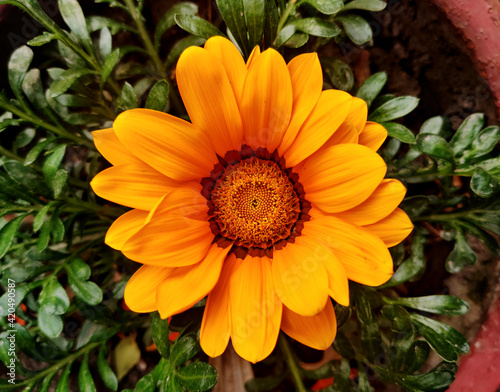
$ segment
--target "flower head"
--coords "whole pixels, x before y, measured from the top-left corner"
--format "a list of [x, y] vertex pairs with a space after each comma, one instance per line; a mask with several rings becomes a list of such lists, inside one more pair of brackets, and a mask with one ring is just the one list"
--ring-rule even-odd
[[376, 152], [388, 134], [381, 125], [367, 121], [367, 107], [363, 101], [338, 90], [322, 90], [322, 71], [316, 54], [303, 54], [286, 63], [279, 53], [271, 49], [261, 53], [256, 47], [246, 64], [234, 45], [224, 38], [214, 37], [207, 41], [204, 48], [190, 47], [181, 55], [177, 67], [177, 83], [191, 123], [164, 113], [141, 109], [127, 111], [118, 116], [112, 128], [94, 132], [95, 144], [102, 154], [113, 166], [98, 174], [91, 183], [98, 196], [133, 209], [117, 219], [107, 232], [106, 243], [134, 261], [144, 264], [129, 281], [125, 291], [125, 300], [130, 309], [139, 312], [157, 311], [165, 318], [186, 310], [208, 295], [201, 330], [201, 346], [209, 356], [221, 355], [230, 338], [237, 353], [252, 363], [261, 360], [273, 352], [280, 329], [300, 342], [318, 349], [327, 349], [336, 335], [336, 321], [331, 299], [344, 306], [349, 304], [348, 279], [370, 286], [383, 285], [393, 274], [393, 263], [387, 248], [401, 242], [413, 228], [405, 213], [397, 207], [405, 195], [405, 187], [396, 179], [385, 179], [386, 165]]

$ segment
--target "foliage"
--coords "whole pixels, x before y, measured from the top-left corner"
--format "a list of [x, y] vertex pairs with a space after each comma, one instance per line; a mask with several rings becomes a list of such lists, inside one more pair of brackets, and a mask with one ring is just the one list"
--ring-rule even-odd
[[[349, 40], [358, 45], [369, 44], [373, 37], [366, 13], [380, 11], [386, 6], [381, 0], [289, 0], [217, 0], [217, 6], [224, 23], [216, 26], [198, 16], [198, 5], [190, 2], [177, 3], [162, 16], [152, 32], [147, 32], [140, 0], [99, 0], [116, 9], [119, 17], [85, 16], [77, 0], [58, 0], [64, 27], [57, 25], [35, 0], [5, 0], [0, 3], [16, 5], [37, 21], [45, 31], [11, 54], [7, 73], [10, 90], [0, 92], [0, 137], [0, 230], [1, 284], [4, 293], [0, 298], [1, 332], [0, 359], [7, 366], [10, 362], [7, 336], [16, 334], [16, 386], [0, 378], [0, 390], [19, 389], [45, 391], [57, 384], [56, 392], [68, 391], [76, 384], [81, 391], [116, 390], [126, 384], [126, 374], [145, 356], [148, 360], [148, 372], [135, 384], [133, 391], [209, 391], [216, 383], [217, 373], [202, 353], [197, 339], [204, 302], [167, 322], [153, 316], [130, 313], [123, 302], [123, 289], [136, 266], [103, 244], [104, 235], [111, 222], [126, 210], [98, 201], [87, 184], [104, 164], [92, 143], [90, 131], [107, 126], [123, 110], [140, 107], [166, 111], [185, 118], [186, 113], [170, 75], [181, 52], [190, 45], [201, 45], [212, 35], [227, 35], [247, 57], [256, 44], [284, 51], [300, 48], [314, 51], [326, 43], [341, 45]], [[370, 109], [369, 119], [383, 124], [391, 137], [380, 151], [389, 166], [388, 176], [403, 180], [411, 191], [402, 206], [417, 226], [410, 240], [392, 249], [397, 271], [389, 282], [377, 289], [351, 284], [352, 308], [336, 307], [339, 330], [333, 347], [344, 359], [330, 362], [315, 371], [300, 368], [286, 339], [280, 338], [280, 349], [273, 354], [275, 369], [289, 369], [246, 383], [247, 391], [269, 391], [291, 377], [299, 391], [310, 381], [335, 376], [334, 384], [322, 390], [371, 392], [370, 376], [397, 383], [410, 391], [442, 390], [453, 381], [458, 356], [468, 351], [467, 343], [458, 331], [433, 318], [432, 314], [461, 315], [469, 308], [463, 300], [445, 295], [401, 299], [391, 287], [419, 279], [426, 268], [425, 246], [430, 239], [429, 226], [435, 228], [443, 240], [454, 244], [445, 266], [452, 274], [475, 262], [477, 256], [467, 240], [473, 235], [495, 253], [499, 247], [491, 233], [499, 235], [500, 158], [493, 151], [500, 138], [500, 127], [486, 126], [483, 114], [471, 114], [454, 134], [445, 117], [433, 117], [424, 123], [416, 135], [398, 120], [418, 107], [417, 98], [380, 95], [388, 78], [383, 72], [373, 75], [361, 86], [355, 86], [351, 68], [339, 59], [321, 58], [327, 86], [347, 90], [366, 101]], [[444, 361], [425, 375], [420, 370], [432, 348]], [[177, 25], [189, 33], [167, 47], [161, 37]], [[9, 322], [10, 291], [15, 281], [15, 322]], [[434, 184], [434, 190], [422, 193], [418, 184]], [[31, 67], [35, 55], [50, 62], [37, 61], [41, 68]], [[148, 354], [154, 342], [159, 353]], [[352, 368], [357, 370], [357, 380], [351, 379]], [[181, 333], [172, 341], [171, 330]]]

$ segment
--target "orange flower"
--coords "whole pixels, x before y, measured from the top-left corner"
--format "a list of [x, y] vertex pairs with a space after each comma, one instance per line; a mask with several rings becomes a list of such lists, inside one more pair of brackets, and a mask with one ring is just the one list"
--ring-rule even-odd
[[208, 295], [201, 330], [201, 346], [209, 356], [218, 356], [224, 351], [230, 338], [237, 353], [251, 362], [261, 361], [273, 351], [280, 329], [300, 342], [318, 349], [327, 349], [336, 335], [336, 321], [331, 298], [342, 305], [349, 305], [348, 279], [370, 286], [377, 286], [387, 281], [393, 273], [392, 260], [387, 248], [401, 242], [413, 228], [405, 213], [397, 207], [405, 195], [405, 187], [397, 180], [385, 179], [386, 165], [376, 152], [388, 134], [381, 125], [367, 122], [367, 104], [343, 91], [331, 90], [322, 91], [322, 71], [316, 54], [303, 54], [286, 63], [279, 53], [271, 48], [262, 53], [256, 47], [246, 64], [235, 46], [221, 36], [207, 40], [204, 48], [190, 47], [181, 55], [177, 67], [177, 83], [191, 123], [164, 113], [143, 109], [125, 111], [114, 121], [113, 128], [94, 132], [97, 149], [114, 165], [97, 175], [92, 182], [93, 189], [101, 197], [133, 209], [117, 219], [107, 232], [106, 243], [134, 261], [144, 264], [129, 281], [125, 291], [125, 302], [135, 312], [158, 311], [163, 319], [186, 310]]

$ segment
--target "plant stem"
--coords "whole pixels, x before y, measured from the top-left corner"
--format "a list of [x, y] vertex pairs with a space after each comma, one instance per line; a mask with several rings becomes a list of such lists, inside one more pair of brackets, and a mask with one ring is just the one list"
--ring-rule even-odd
[[281, 350], [284, 355], [284, 358], [292, 375], [295, 385], [297, 392], [308, 392], [303, 382], [300, 372], [300, 370], [295, 357], [287, 340], [285, 336], [281, 333], [278, 340], [279, 344]]
[[290, 0], [279, 21], [277, 29], [277, 35], [278, 35], [286, 22], [290, 14], [295, 7], [296, 0]]
[[134, 5], [133, 0], [125, 0], [126, 7], [136, 26], [140, 36], [145, 46], [145, 48], [155, 67], [157, 72], [161, 75], [161, 77], [166, 79], [167, 76], [160, 58], [157, 51], [156, 51], [142, 20], [141, 15], [139, 11]]
[[468, 210], [466, 211], [461, 211], [453, 213], [441, 214], [435, 214], [427, 216], [417, 217], [413, 218], [414, 221], [445, 221], [449, 220], [454, 219], [466, 218], [476, 213], [487, 213], [492, 211], [486, 210]]

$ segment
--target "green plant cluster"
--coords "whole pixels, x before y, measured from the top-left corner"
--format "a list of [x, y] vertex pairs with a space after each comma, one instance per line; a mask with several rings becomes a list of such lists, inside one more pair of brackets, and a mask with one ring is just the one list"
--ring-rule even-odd
[[[101, 15], [85, 16], [77, 0], [57, 0], [65, 27], [59, 26], [46, 14], [36, 0], [2, 0], [0, 4], [14, 4], [42, 25], [45, 31], [11, 54], [8, 66], [8, 89], [0, 92], [0, 254], [1, 262], [0, 331], [0, 360], [7, 366], [10, 362], [8, 335], [16, 335], [16, 385], [0, 377], [0, 390], [47, 391], [55, 387], [57, 392], [115, 390], [127, 383], [127, 375], [145, 356], [147, 367], [132, 391], [210, 391], [217, 381], [217, 373], [201, 351], [198, 338], [204, 301], [168, 322], [155, 315], [140, 315], [127, 311], [122, 298], [125, 285], [137, 266], [104, 244], [106, 229], [126, 209], [99, 201], [88, 186], [91, 179], [105, 164], [92, 143], [91, 130], [108, 127], [119, 112], [139, 106], [187, 117], [171, 74], [182, 51], [215, 35], [227, 35], [247, 58], [254, 46], [273, 47], [286, 54], [314, 50], [327, 43], [334, 45], [349, 41], [357, 45], [370, 44], [372, 34], [367, 13], [383, 10], [385, 3], [379, 0], [216, 0], [222, 20], [217, 26], [198, 16], [198, 5], [190, 2], [177, 3], [164, 14], [153, 29], [145, 23], [142, 0], [95, 0], [117, 9], [116, 19]], [[329, 362], [315, 371], [300, 368], [294, 349], [282, 335], [279, 346], [267, 361], [274, 374], [247, 382], [247, 391], [268, 391], [291, 379], [297, 390], [302, 392], [317, 379], [335, 376], [334, 384], [322, 391], [372, 391], [372, 378], [397, 383], [409, 391], [444, 391], [454, 378], [458, 356], [468, 351], [468, 344], [459, 332], [434, 318], [433, 314], [462, 315], [469, 309], [465, 301], [445, 295], [401, 299], [392, 288], [406, 282], [419, 280], [427, 266], [425, 248], [430, 238], [428, 224], [438, 228], [443, 240], [454, 244], [445, 266], [453, 274], [477, 259], [467, 237], [475, 236], [497, 255], [499, 246], [491, 233], [499, 234], [500, 159], [493, 151], [500, 138], [500, 127], [486, 126], [483, 114], [472, 114], [455, 133], [444, 117], [434, 117], [425, 122], [416, 136], [399, 120], [418, 106], [417, 98], [380, 95], [388, 78], [383, 72], [373, 75], [361, 86], [356, 86], [350, 67], [337, 58], [321, 58], [326, 86], [343, 89], [365, 100], [370, 108], [369, 120], [380, 122], [387, 128], [390, 137], [380, 152], [389, 166], [388, 176], [402, 180], [412, 191], [402, 205], [416, 226], [411, 239], [391, 249], [397, 271], [388, 283], [375, 289], [351, 283], [351, 307], [335, 306], [339, 330], [333, 346], [343, 359]], [[420, 371], [432, 348], [444, 361], [426, 373]], [[15, 323], [9, 320], [9, 282], [15, 282]], [[433, 190], [419, 194], [419, 183], [434, 184]], [[159, 353], [144, 354], [154, 341]], [[181, 333], [174, 342], [169, 339], [169, 330]], [[174, 38], [174, 43], [161, 40], [168, 31]], [[39, 58], [40, 69], [30, 66], [35, 55]], [[452, 179], [460, 178], [465, 185], [457, 187]], [[358, 372], [355, 380], [350, 376], [354, 368]]]

